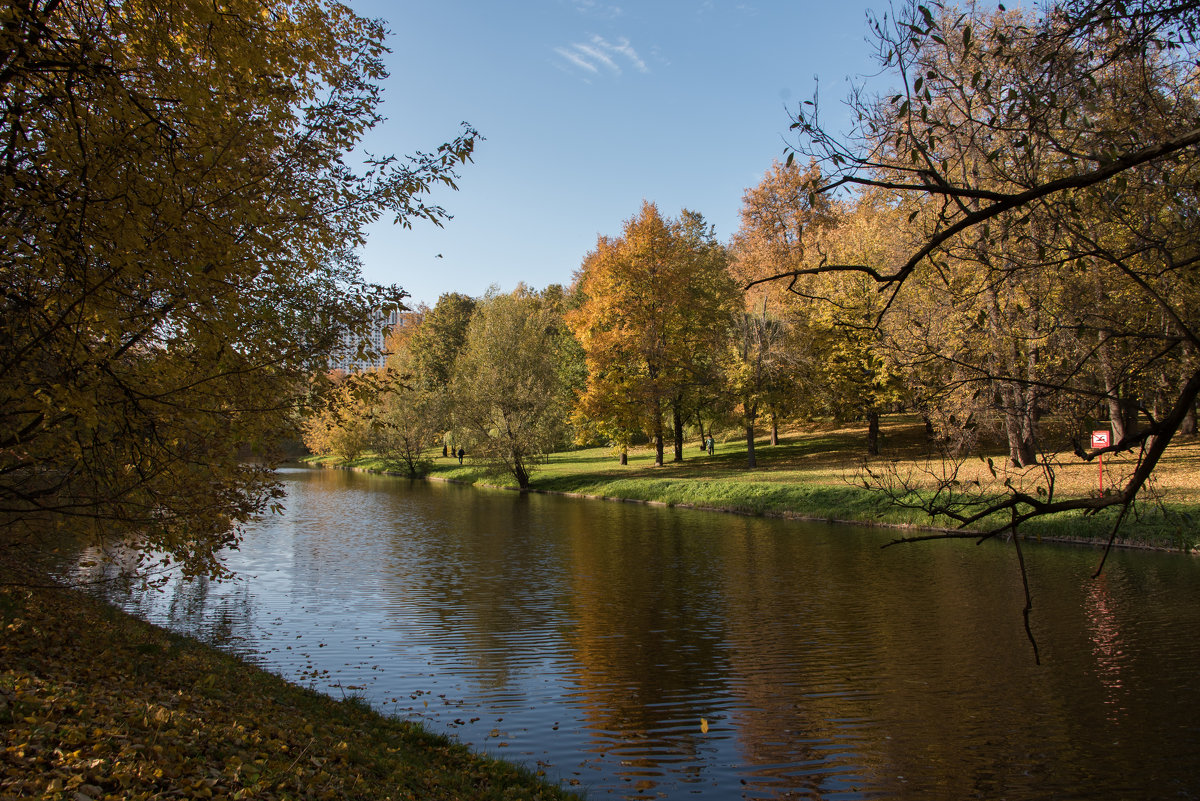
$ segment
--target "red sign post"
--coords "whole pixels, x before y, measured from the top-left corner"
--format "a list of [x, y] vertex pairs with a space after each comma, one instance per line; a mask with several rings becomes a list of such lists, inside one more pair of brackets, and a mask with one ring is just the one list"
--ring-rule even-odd
[[[1106, 430], [1094, 430], [1091, 435], [1091, 446], [1096, 449], [1108, 447], [1111, 443], [1111, 439], [1110, 432]], [[1099, 464], [1099, 487], [1101, 495], [1103, 494], [1103, 453], [1098, 456]]]

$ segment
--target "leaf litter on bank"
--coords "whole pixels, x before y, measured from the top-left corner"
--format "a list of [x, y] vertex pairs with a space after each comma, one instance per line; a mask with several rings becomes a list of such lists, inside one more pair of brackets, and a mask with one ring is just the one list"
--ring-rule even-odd
[[35, 798], [92, 801], [187, 798], [322, 801], [326, 799], [558, 799], [575, 797], [561, 789], [539, 782], [530, 771], [479, 755], [416, 724], [378, 715], [362, 704], [344, 703], [296, 686], [244, 662], [125, 615], [79, 593], [67, 590], [11, 586], [0, 579], [0, 798]]

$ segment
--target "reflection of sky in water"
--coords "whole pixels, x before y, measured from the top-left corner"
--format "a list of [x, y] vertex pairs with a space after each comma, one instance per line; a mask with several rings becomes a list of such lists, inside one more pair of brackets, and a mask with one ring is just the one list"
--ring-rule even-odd
[[[127, 604], [154, 620], [225, 644], [288, 679], [334, 694], [361, 694], [382, 710], [416, 718], [490, 753], [523, 762], [596, 797], [747, 798], [1036, 798], [1104, 790], [1104, 797], [1200, 792], [1196, 725], [1187, 710], [1200, 701], [1195, 590], [1200, 573], [1194, 560], [1150, 554], [1120, 555], [1101, 582], [1086, 581], [1094, 551], [1031, 548], [1035, 630], [1047, 664], [1036, 667], [1021, 625], [1021, 584], [1009, 549], [948, 543], [880, 551], [890, 534], [704, 513], [493, 492], [324, 471], [288, 473], [288, 512], [258, 523], [229, 561], [239, 580], [217, 585], [198, 582], [129, 598]], [[1130, 620], [1139, 620], [1139, 642], [1121, 637]]]

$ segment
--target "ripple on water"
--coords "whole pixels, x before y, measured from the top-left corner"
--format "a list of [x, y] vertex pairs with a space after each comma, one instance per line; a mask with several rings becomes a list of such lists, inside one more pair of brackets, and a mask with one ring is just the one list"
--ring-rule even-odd
[[1200, 578], [1196, 561], [1156, 555], [1116, 554], [1103, 581], [1089, 580], [1095, 553], [1076, 549], [1029, 548], [1035, 631], [1045, 659], [1035, 666], [1022, 624], [1023, 591], [1008, 548], [945, 543], [880, 551], [889, 534], [621, 504], [606, 504], [384, 480], [334, 470], [286, 473], [288, 512], [253, 526], [229, 565], [245, 578], [228, 584], [176, 585], [163, 594], [125, 594], [121, 602], [144, 616], [230, 647], [283, 675], [334, 694], [361, 694], [381, 709], [421, 719], [475, 747], [532, 764], [594, 798], [887, 798], [1200, 797], [1200, 727], [1193, 713], [1200, 703], [1200, 605], [1193, 603]]

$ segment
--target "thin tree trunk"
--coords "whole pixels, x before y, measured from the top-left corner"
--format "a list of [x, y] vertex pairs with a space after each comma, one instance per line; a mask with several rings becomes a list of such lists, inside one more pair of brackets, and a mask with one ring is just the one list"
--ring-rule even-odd
[[878, 411], [873, 409], [867, 412], [868, 426], [867, 449], [870, 456], [877, 456], [879, 451], [880, 415]]
[[683, 462], [683, 418], [680, 409], [680, 401], [677, 397], [675, 401], [672, 405], [673, 417], [674, 451], [673, 462]]
[[[1036, 450], [1034, 440], [1035, 421], [1034, 394], [1031, 386], [1027, 391], [1018, 381], [996, 381], [1010, 454], [1010, 462], [1017, 467], [1027, 467], [1036, 461]], [[1026, 360], [1026, 371], [1020, 371], [1021, 358], [1016, 345], [1009, 334], [1001, 325], [1002, 319], [998, 294], [995, 286], [989, 285], [986, 294], [989, 305], [989, 327], [994, 341], [1000, 343], [1008, 341], [1008, 348], [999, 348], [995, 353], [994, 361], [996, 369], [994, 375], [1019, 375], [1023, 372], [1033, 376], [1037, 357], [1035, 352], [1031, 352]]]
[[750, 468], [756, 468], [755, 439], [755, 423], [757, 416], [757, 404], [745, 404], [746, 413], [745, 426], [747, 449], [747, 466]]
[[[1180, 426], [1179, 434], [1186, 436], [1194, 436], [1197, 432], [1197, 417], [1196, 404], [1192, 402]], [[1186, 383], [1190, 373], [1195, 369], [1195, 365], [1193, 348], [1185, 343], [1184, 348], [1184, 363], [1180, 382]]]
[[655, 467], [662, 467], [664, 464], [664, 434], [663, 417], [661, 405], [661, 400], [656, 398], [655, 401], [654, 424], [655, 462]]
[[771, 434], [770, 443], [773, 447], [779, 445], [778, 422], [778, 418], [776, 410], [772, 407], [771, 412]]
[[1122, 388], [1116, 377], [1116, 371], [1112, 364], [1111, 351], [1108, 341], [1109, 337], [1108, 332], [1103, 332], [1097, 350], [1099, 364], [1105, 390], [1105, 399], [1115, 442], [1119, 442], [1132, 433], [1136, 426], [1137, 404], [1127, 397], [1122, 397]]

